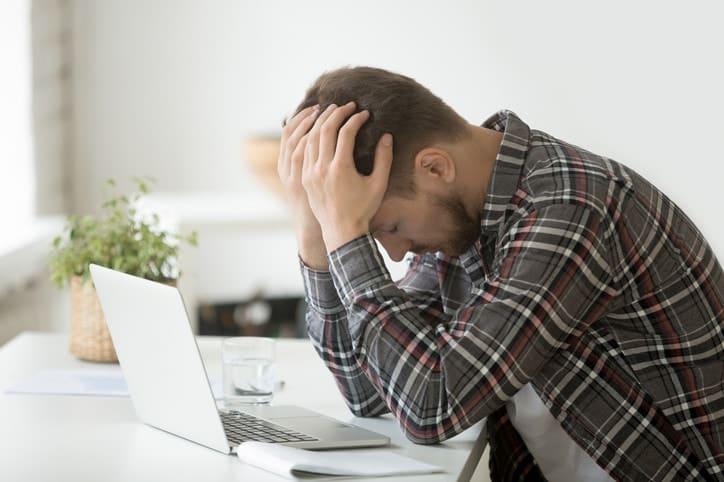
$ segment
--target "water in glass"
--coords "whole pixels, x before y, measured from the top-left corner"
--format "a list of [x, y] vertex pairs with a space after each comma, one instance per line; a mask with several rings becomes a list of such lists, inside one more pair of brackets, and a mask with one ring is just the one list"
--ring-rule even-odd
[[227, 405], [237, 403], [266, 403], [272, 400], [275, 381], [273, 370], [273, 361], [268, 359], [240, 358], [225, 360], [222, 373], [225, 401]]

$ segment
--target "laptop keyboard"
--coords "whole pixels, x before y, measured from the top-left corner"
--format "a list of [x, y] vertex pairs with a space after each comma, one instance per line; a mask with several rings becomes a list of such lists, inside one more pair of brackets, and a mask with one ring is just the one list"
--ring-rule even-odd
[[317, 438], [280, 426], [248, 414], [232, 410], [228, 412], [220, 412], [221, 419], [228, 439], [233, 447], [245, 441], [255, 441], [273, 443], [312, 441], [318, 440]]

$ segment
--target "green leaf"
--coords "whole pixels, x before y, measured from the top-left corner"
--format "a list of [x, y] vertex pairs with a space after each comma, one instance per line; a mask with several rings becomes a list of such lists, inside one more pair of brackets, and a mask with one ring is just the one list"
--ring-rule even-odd
[[[65, 286], [73, 275], [81, 275], [89, 281], [88, 263], [94, 262], [136, 275], [160, 280], [165, 277], [177, 276], [179, 272], [175, 267], [180, 242], [185, 242], [193, 246], [198, 245], [196, 232], [183, 236], [161, 230], [159, 226], [160, 219], [157, 213], [150, 213], [152, 221], [148, 222], [141, 219], [135, 219], [138, 212], [136, 205], [141, 196], [150, 192], [148, 184], [156, 180], [152, 178], [133, 178], [138, 187], [136, 192], [108, 197], [102, 201], [103, 216], [68, 216], [62, 233], [53, 239], [51, 256], [49, 260], [52, 281], [59, 287]], [[110, 177], [104, 182], [107, 186], [115, 188], [117, 183]]]

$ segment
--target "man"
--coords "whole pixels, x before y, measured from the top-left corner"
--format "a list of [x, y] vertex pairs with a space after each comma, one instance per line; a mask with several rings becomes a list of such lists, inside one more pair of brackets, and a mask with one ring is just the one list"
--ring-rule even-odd
[[[500, 110], [478, 126], [469, 124], [437, 97], [409, 77], [367, 66], [325, 72], [314, 84], [284, 128], [278, 172], [295, 211], [300, 264], [306, 290], [308, 332], [318, 352], [334, 376], [350, 410], [358, 417], [392, 413], [408, 438], [417, 443], [436, 443], [454, 436], [485, 417], [490, 443], [490, 467], [493, 480], [722, 480], [724, 463], [724, 277], [719, 262], [698, 229], [679, 207], [631, 168], [531, 128], [512, 111]], [[376, 239], [396, 262], [413, 252], [406, 277], [394, 283], [381, 260]]]

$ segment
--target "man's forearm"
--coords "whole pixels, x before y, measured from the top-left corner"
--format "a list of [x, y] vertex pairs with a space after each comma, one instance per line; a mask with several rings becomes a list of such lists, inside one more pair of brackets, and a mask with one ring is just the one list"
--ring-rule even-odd
[[329, 269], [326, 248], [320, 231], [314, 234], [302, 231], [297, 231], [297, 240], [299, 252], [299, 256], [306, 265], [313, 269], [321, 271], [328, 271]]
[[386, 403], [357, 364], [346, 321], [347, 317], [346, 311], [338, 296], [329, 271], [309, 269], [300, 258], [300, 268], [304, 283], [306, 301], [308, 305], [305, 317], [308, 335], [316, 351], [332, 374], [348, 407], [356, 416], [365, 417], [375, 416], [388, 412]]

